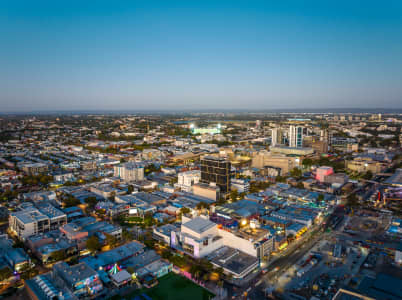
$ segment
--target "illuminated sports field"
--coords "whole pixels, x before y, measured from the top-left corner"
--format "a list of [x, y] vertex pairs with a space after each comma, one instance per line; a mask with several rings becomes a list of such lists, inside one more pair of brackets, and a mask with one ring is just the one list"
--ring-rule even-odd
[[158, 285], [152, 288], [148, 289], [145, 288], [137, 291], [128, 296], [122, 298], [129, 299], [135, 299], [133, 298], [139, 295], [141, 300], [146, 300], [140, 296], [144, 294], [150, 297], [154, 300], [185, 300], [189, 299], [194, 300], [206, 300], [211, 299], [215, 296], [207, 290], [197, 285], [191, 281], [181, 276], [177, 275], [173, 273], [170, 273], [158, 279], [159, 283]]

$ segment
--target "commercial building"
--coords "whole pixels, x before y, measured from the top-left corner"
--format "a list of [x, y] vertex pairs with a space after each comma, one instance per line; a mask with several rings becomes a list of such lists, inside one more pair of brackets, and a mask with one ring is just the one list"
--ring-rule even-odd
[[57, 299], [77, 299], [81, 298], [88, 299], [95, 298], [102, 295], [105, 291], [105, 290], [97, 272], [84, 263], [81, 263], [71, 266], [64, 262], [60, 262], [55, 264], [51, 272], [39, 275], [29, 280], [25, 280], [24, 283], [28, 296], [34, 300]]
[[208, 260], [216, 267], [224, 269], [224, 273], [232, 275], [232, 281], [238, 281], [242, 280], [252, 272], [259, 268], [259, 259], [256, 257], [247, 254], [234, 248], [225, 246], [212, 253], [208, 256]]
[[324, 182], [326, 177], [334, 173], [333, 169], [332, 167], [324, 166], [323, 166], [316, 169], [316, 179], [321, 182]]
[[314, 153], [314, 149], [313, 148], [305, 147], [295, 147], [279, 146], [279, 145], [274, 147], [270, 147], [270, 151], [273, 153], [283, 154], [287, 155], [300, 156], [304, 156], [309, 155]]
[[270, 257], [273, 250], [274, 244], [274, 239], [270, 232], [263, 228], [252, 228], [248, 226], [238, 230], [229, 230], [223, 227], [219, 229], [219, 235], [222, 237], [224, 245], [237, 249], [247, 254], [260, 259], [261, 260], [265, 260]]
[[103, 289], [103, 285], [101, 281], [97, 272], [90, 267], [85, 263], [81, 263], [71, 266], [64, 262], [59, 262], [54, 265], [52, 271], [54, 280], [60, 284], [65, 284], [66, 286], [75, 296], [80, 297], [93, 296], [98, 294]]
[[165, 224], [165, 225], [158, 227], [154, 227], [153, 230], [153, 237], [154, 239], [167, 244], [170, 246], [171, 246], [171, 241], [172, 231], [176, 233], [180, 231], [180, 228], [177, 227], [172, 224]]
[[192, 189], [194, 194], [198, 196], [204, 197], [215, 201], [218, 200], [221, 194], [220, 189], [217, 185], [213, 182], [209, 184], [203, 183], [194, 184]]
[[313, 148], [316, 153], [320, 154], [327, 153], [328, 151], [328, 142], [326, 141], [320, 140], [316, 140], [311, 143], [311, 147]]
[[207, 184], [214, 183], [220, 188], [221, 197], [225, 197], [230, 191], [230, 177], [231, 165], [230, 161], [226, 160], [227, 159], [211, 156], [206, 156], [201, 159], [201, 178], [200, 182]]
[[377, 161], [367, 158], [357, 158], [355, 159], [347, 162], [347, 167], [349, 170], [361, 173], [364, 173], [368, 171], [372, 172], [373, 174], [380, 173], [386, 169], [387, 165], [386, 163], [381, 162]]
[[289, 128], [289, 146], [292, 147], [298, 148], [303, 146], [303, 128], [304, 127], [291, 125]]
[[252, 167], [260, 169], [264, 168], [266, 166], [273, 168], [280, 168], [280, 175], [285, 175], [289, 173], [289, 171], [296, 167], [298, 167], [300, 163], [300, 159], [298, 157], [283, 155], [285, 154], [276, 154], [265, 150], [255, 153], [252, 159]]
[[311, 208], [307, 208], [295, 206], [288, 206], [286, 207], [278, 210], [271, 213], [271, 216], [274, 217], [284, 220], [295, 222], [302, 224], [308, 228], [312, 226], [317, 218], [321, 214], [316, 210]]

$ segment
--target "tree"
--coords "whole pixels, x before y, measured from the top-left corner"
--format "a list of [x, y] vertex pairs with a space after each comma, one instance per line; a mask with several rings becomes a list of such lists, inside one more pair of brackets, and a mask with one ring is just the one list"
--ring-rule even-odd
[[312, 166], [313, 164], [313, 160], [309, 158], [304, 158], [306, 159], [303, 159], [302, 163], [303, 167], [308, 168]]
[[188, 214], [192, 211], [187, 207], [183, 207], [180, 209], [180, 213], [181, 215], [186, 214]]
[[302, 171], [298, 168], [294, 168], [290, 171], [290, 175], [293, 177], [301, 177], [302, 173]]
[[214, 270], [216, 271], [214, 272], [218, 273], [220, 279], [221, 278], [222, 278], [224, 273], [224, 269], [221, 267], [218, 268]]
[[96, 203], [97, 205], [98, 200], [95, 198], [97, 197], [91, 196], [89, 197], [88, 197], [84, 200], [85, 202], [88, 206], [88, 207], [92, 208], [95, 207]]
[[128, 241], [134, 240], [132, 239], [134, 238], [132, 233], [127, 230], [128, 229], [123, 228], [122, 232], [122, 236], [123, 240]]
[[101, 249], [101, 245], [99, 240], [97, 236], [92, 236], [90, 237], [89, 237], [86, 243], [86, 246], [89, 251], [93, 253], [100, 250]]
[[256, 193], [262, 191], [260, 190], [265, 190], [267, 188], [271, 185], [271, 183], [267, 181], [253, 181], [251, 182], [250, 183], [250, 187], [249, 192], [252, 193]]
[[166, 250], [162, 252], [161, 257], [164, 259], [168, 259], [169, 261], [172, 256], [172, 254], [170, 250]]
[[64, 259], [65, 257], [66, 256], [64, 251], [62, 250], [59, 250], [52, 252], [49, 257], [51, 261], [59, 261]]
[[355, 193], [352, 194], [347, 197], [347, 201], [346, 205], [351, 208], [354, 208], [358, 206], [359, 205], [357, 197]]
[[128, 185], [127, 192], [127, 194], [131, 194], [134, 190], [134, 189], [133, 185]]
[[373, 177], [373, 173], [369, 170], [361, 177], [364, 179], [369, 180]]
[[116, 237], [110, 234], [105, 234], [106, 236], [106, 243], [112, 248], [114, 248], [118, 243], [118, 241]]
[[0, 281], [6, 280], [7, 279], [11, 277], [12, 276], [12, 272], [10, 268], [7, 266], [3, 268], [0, 271]]
[[30, 264], [26, 264], [20, 269], [19, 273], [21, 274], [21, 279], [27, 280], [32, 278], [38, 274], [38, 270], [35, 268], [33, 268]]
[[155, 172], [159, 172], [161, 168], [159, 165], [158, 167], [153, 164], [152, 164], [148, 166], [147, 166], [144, 172], [146, 174], [144, 175], [149, 175], [151, 173]]
[[197, 202], [196, 208], [199, 210], [205, 209], [209, 209], [209, 204], [204, 202], [199, 202], [198, 204]]
[[147, 214], [144, 218], [143, 223], [145, 227], [149, 227], [154, 225], [156, 222], [152, 215], [153, 214]]
[[324, 195], [323, 194], [319, 194], [317, 198], [317, 202], [320, 203], [323, 201], [324, 201]]
[[276, 182], [285, 182], [286, 181], [286, 177], [278, 175], [275, 179]]
[[116, 192], [114, 191], [112, 191], [110, 195], [109, 200], [114, 201], [115, 195], [116, 197]]
[[79, 205], [81, 203], [78, 199], [73, 196], [69, 195], [63, 202], [64, 202], [64, 207], [66, 208]]
[[294, 236], [295, 235], [291, 233], [287, 235], [287, 240], [289, 244], [292, 240], [293, 242]]
[[238, 199], [237, 200], [238, 196], [238, 192], [237, 189], [233, 189], [230, 193], [230, 197], [232, 201], [232, 202], [236, 202]]
[[195, 265], [191, 265], [190, 270], [190, 272], [194, 278], [199, 278], [201, 274], [201, 269], [199, 265], [193, 264]]

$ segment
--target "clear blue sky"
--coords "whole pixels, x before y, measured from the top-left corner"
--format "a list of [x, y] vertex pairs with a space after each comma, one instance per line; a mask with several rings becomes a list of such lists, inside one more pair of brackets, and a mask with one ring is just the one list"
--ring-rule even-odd
[[0, 111], [65, 110], [96, 109], [135, 110], [196, 109], [251, 109], [366, 107], [402, 108], [402, 1], [360, 1], [354, 0], [342, 1], [285, 1], [218, 1], [171, 1], [133, 1], [31, 1], [5, 0], [0, 2]]

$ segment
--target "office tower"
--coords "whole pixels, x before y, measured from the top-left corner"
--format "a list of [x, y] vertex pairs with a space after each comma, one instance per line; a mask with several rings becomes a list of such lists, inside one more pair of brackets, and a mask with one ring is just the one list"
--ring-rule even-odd
[[328, 142], [328, 130], [324, 129], [323, 128], [320, 132], [320, 141], [324, 141]]
[[299, 126], [295, 126], [291, 125], [289, 129], [289, 146], [292, 147], [302, 147], [303, 145], [303, 127]]
[[206, 156], [201, 159], [201, 178], [200, 182], [208, 184], [215, 183], [220, 189], [221, 196], [225, 197], [226, 194], [230, 192], [230, 177], [231, 165], [230, 161], [226, 160], [227, 159], [211, 156]]
[[277, 142], [278, 132], [278, 128], [274, 128], [272, 129], [271, 130], [271, 146], [274, 146], [272, 147], [276, 146]]
[[281, 128], [279, 127], [280, 128], [275, 128], [271, 129], [271, 146], [275, 147], [276, 146], [279, 144], [279, 145], [283, 143], [283, 133]]

